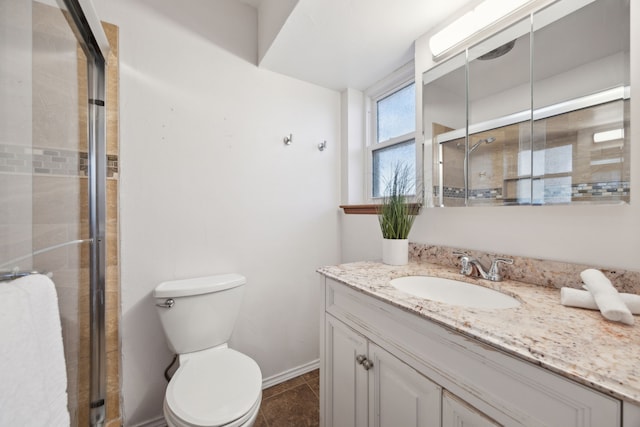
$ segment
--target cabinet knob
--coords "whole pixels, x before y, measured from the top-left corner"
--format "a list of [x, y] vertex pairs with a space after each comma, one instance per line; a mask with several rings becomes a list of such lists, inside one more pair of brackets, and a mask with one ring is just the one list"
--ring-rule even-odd
[[362, 365], [367, 359], [365, 355], [357, 355], [356, 358], [356, 362], [360, 365]]
[[372, 368], [374, 364], [370, 361], [371, 360], [365, 359], [362, 364], [362, 365], [366, 371], [367, 369], [367, 371]]

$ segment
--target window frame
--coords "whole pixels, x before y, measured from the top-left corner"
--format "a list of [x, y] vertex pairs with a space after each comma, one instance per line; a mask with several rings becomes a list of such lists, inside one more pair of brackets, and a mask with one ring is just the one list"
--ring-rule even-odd
[[[383, 197], [373, 197], [373, 155], [374, 151], [380, 150], [404, 143], [413, 140], [415, 145], [415, 152], [414, 157], [416, 173], [416, 184], [418, 179], [418, 158], [417, 151], [418, 147], [417, 132], [417, 121], [415, 124], [413, 132], [391, 138], [378, 144], [377, 139], [378, 135], [377, 108], [377, 102], [403, 89], [412, 84], [416, 84], [414, 65], [413, 61], [407, 64], [378, 83], [365, 92], [366, 102], [366, 116], [367, 120], [366, 127], [365, 150], [365, 200], [369, 203], [377, 204], [381, 203]], [[417, 103], [414, 112], [414, 121], [416, 116]]]

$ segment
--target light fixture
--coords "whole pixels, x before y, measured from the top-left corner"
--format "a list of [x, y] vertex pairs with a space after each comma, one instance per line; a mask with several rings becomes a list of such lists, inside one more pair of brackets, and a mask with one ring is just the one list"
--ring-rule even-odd
[[590, 165], [593, 166], [599, 166], [613, 164], [617, 164], [622, 163], [624, 162], [624, 158], [620, 157], [615, 157], [617, 158], [611, 158], [607, 159], [597, 160], [590, 161]]
[[599, 132], [593, 134], [593, 142], [598, 143], [616, 140], [624, 138], [624, 131], [623, 127], [618, 129], [615, 129], [607, 131]]
[[492, 24], [509, 15], [531, 1], [532, 0], [486, 0], [473, 9], [454, 21], [430, 38], [429, 45], [433, 56], [437, 57]]

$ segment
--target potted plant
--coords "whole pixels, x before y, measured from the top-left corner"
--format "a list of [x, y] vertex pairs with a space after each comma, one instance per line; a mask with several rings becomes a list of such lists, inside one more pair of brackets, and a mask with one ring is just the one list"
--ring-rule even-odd
[[378, 209], [378, 218], [383, 237], [383, 263], [391, 265], [405, 265], [408, 261], [408, 235], [421, 206], [416, 193], [415, 202], [411, 202], [415, 188], [413, 175], [410, 168], [400, 163], [393, 168], [391, 176], [388, 180], [383, 200]]

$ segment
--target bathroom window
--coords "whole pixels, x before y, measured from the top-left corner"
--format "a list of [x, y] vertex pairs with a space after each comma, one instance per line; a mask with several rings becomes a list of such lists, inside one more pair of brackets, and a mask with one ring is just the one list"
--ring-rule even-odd
[[369, 194], [372, 199], [383, 197], [386, 189], [386, 185], [395, 167], [400, 164], [407, 167], [411, 176], [416, 176], [416, 156], [415, 133], [416, 116], [415, 109], [415, 83], [411, 80], [405, 80], [382, 93], [371, 97], [371, 130], [368, 149], [369, 159]]
[[559, 203], [568, 203], [572, 202], [573, 147], [572, 143], [533, 151], [533, 160], [531, 156], [531, 151], [527, 150], [518, 152], [518, 176], [522, 178], [518, 179], [518, 204], [532, 204], [537, 205]]

